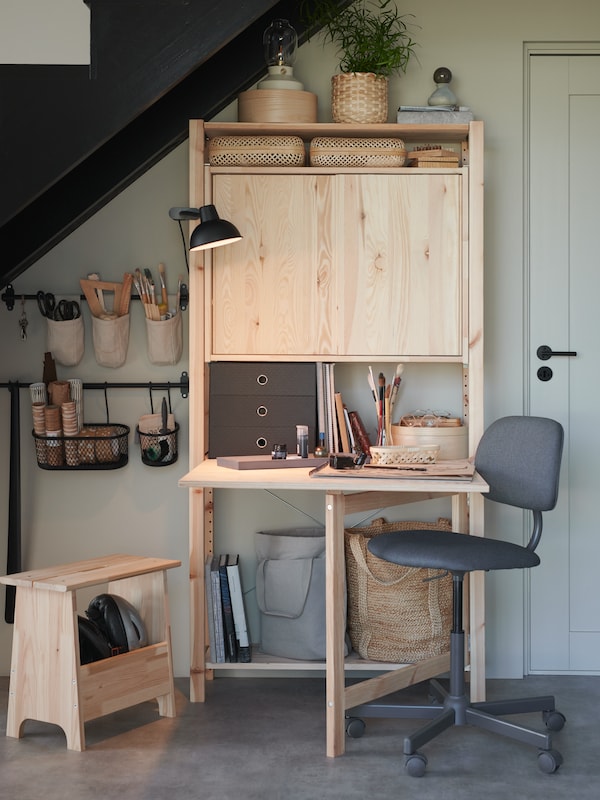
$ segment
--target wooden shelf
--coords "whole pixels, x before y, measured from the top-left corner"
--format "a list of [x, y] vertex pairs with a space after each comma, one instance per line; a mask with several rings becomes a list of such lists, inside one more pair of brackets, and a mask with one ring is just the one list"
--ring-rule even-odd
[[[414, 665], [372, 663], [354, 656], [343, 660], [344, 617], [342, 611], [345, 596], [343, 532], [344, 516], [364, 510], [452, 495], [453, 530], [483, 530], [482, 487], [413, 483], [394, 492], [380, 478], [361, 488], [299, 481], [300, 475], [286, 477], [287, 488], [325, 490], [327, 658], [323, 663], [289, 660], [255, 653], [250, 664], [206, 664], [207, 644], [204, 587], [205, 558], [215, 548], [214, 488], [249, 488], [247, 475], [221, 477], [207, 459], [208, 363], [221, 360], [247, 361], [420, 362], [461, 365], [463, 411], [468, 427], [468, 453], [473, 454], [483, 430], [483, 122], [451, 124], [226, 123], [190, 121], [190, 205], [196, 208], [213, 202], [222, 216], [243, 225], [243, 243], [194, 255], [190, 262], [190, 343], [190, 362], [198, 365], [195, 398], [190, 411], [190, 472], [179, 484], [190, 487], [190, 585], [192, 633], [191, 702], [205, 701], [205, 683], [212, 670], [326, 673], [327, 756], [344, 753], [344, 710], [449, 670], [447, 653]], [[447, 145], [461, 154], [462, 167], [438, 168], [395, 167], [207, 166], [207, 143], [216, 136], [299, 136], [306, 145], [315, 137], [402, 138], [409, 150], [418, 144]], [[473, 700], [485, 700], [484, 597], [482, 574], [470, 579], [469, 608], [471, 691]], [[255, 478], [257, 489], [272, 488], [277, 469]], [[345, 674], [360, 673], [360, 685], [345, 686]]]
[[469, 123], [451, 124], [407, 124], [391, 123], [371, 125], [367, 124], [321, 123], [221, 123], [205, 123], [204, 128], [207, 138], [229, 135], [296, 135], [307, 141], [317, 136], [362, 137], [400, 137], [406, 142], [462, 142], [469, 137]]
[[[219, 663], [207, 661], [206, 668], [215, 670], [268, 671], [326, 672], [326, 661], [301, 661], [283, 658], [260, 652], [257, 647], [253, 645], [252, 654], [252, 661], [248, 663], [233, 662]], [[362, 658], [355, 653], [351, 653], [344, 661], [345, 672], [385, 672], [406, 667], [406, 663], [393, 663], [377, 662]]]

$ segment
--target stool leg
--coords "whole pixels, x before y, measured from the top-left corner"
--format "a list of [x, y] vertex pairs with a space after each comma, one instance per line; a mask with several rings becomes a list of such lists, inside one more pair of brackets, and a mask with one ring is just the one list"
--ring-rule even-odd
[[25, 720], [32, 719], [59, 725], [66, 734], [67, 748], [80, 751], [85, 749], [83, 720], [80, 709], [78, 671], [79, 650], [75, 598], [73, 592], [60, 592], [27, 587], [17, 587], [7, 722], [7, 736], [21, 738]]

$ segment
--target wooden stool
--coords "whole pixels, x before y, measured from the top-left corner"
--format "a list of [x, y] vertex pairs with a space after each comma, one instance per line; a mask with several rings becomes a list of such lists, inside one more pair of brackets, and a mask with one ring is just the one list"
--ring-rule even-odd
[[[16, 587], [14, 628], [6, 735], [21, 739], [25, 719], [33, 719], [58, 725], [65, 731], [68, 749], [80, 751], [85, 749], [84, 722], [156, 698], [160, 716], [175, 717], [175, 703], [166, 570], [182, 565], [180, 561], [118, 554], [0, 577], [0, 583]], [[76, 591], [81, 588], [108, 583], [108, 592], [123, 597], [138, 609], [148, 631], [149, 646], [84, 665], [80, 663]]]

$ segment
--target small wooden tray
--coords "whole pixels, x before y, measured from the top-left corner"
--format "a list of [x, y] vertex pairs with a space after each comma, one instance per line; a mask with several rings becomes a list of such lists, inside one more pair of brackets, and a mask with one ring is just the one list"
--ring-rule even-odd
[[217, 466], [225, 467], [238, 470], [259, 469], [281, 469], [317, 467], [328, 463], [328, 458], [317, 458], [310, 456], [307, 458], [298, 458], [293, 456], [289, 456], [285, 459], [274, 459], [269, 455], [256, 455], [252, 456], [227, 456], [217, 457]]

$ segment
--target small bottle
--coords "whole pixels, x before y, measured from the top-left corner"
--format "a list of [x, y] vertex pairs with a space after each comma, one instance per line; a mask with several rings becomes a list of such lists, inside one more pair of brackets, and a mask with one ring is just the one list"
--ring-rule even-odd
[[316, 447], [314, 453], [315, 457], [320, 458], [327, 457], [328, 453], [327, 448], [325, 444], [325, 434], [321, 432], [319, 438], [319, 443]]
[[302, 458], [308, 458], [308, 425], [296, 425], [297, 433], [297, 454]]

